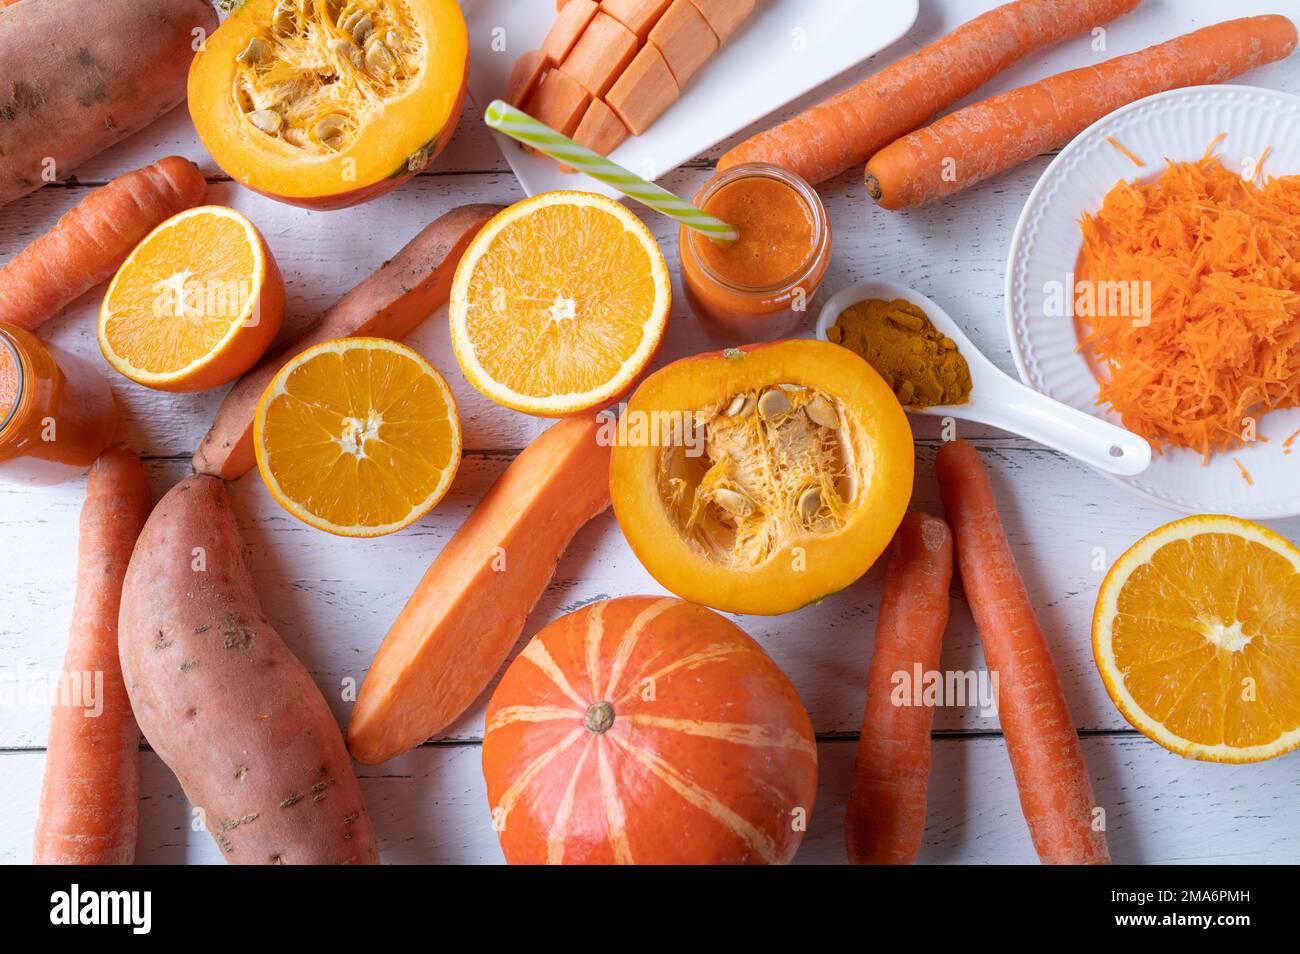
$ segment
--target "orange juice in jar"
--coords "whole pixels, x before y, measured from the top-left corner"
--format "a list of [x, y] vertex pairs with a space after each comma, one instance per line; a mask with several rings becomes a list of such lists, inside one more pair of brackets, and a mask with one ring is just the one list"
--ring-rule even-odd
[[788, 335], [803, 321], [812, 298], [824, 278], [831, 254], [831, 231], [827, 213], [815, 190], [796, 174], [770, 164], [756, 163], [733, 167], [708, 182], [694, 198], [696, 206], [735, 227], [741, 239], [725, 245], [687, 228], [680, 229], [679, 246], [683, 285], [690, 308], [703, 323], [718, 334], [743, 342], [765, 341]]
[[31, 484], [52, 484], [82, 474], [114, 438], [117, 421], [117, 407], [107, 382], [91, 364], [42, 341], [24, 329], [0, 324], [0, 479]]

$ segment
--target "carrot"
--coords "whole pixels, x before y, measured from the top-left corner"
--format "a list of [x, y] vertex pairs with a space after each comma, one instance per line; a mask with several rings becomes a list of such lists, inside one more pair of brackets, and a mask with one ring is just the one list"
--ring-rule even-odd
[[122, 584], [134, 546], [151, 508], [150, 490], [144, 471], [135, 455], [121, 449], [108, 449], [90, 471], [80, 523], [77, 581], [71, 628], [60, 688], [70, 693], [53, 706], [41, 801], [34, 842], [35, 864], [130, 864], [134, 857], [137, 828], [139, 731], [130, 705], [119, 662], [117, 636]]
[[949, 614], [949, 590], [953, 568], [953, 540], [943, 520], [921, 512], [908, 513], [895, 536], [886, 573], [868, 682], [868, 699], [857, 749], [852, 788], [844, 828], [848, 857], [853, 864], [910, 864], [916, 859], [924, 829], [934, 709], [913, 699], [905, 706], [894, 703], [894, 674], [938, 671], [942, 638]]
[[939, 449], [936, 465], [941, 494], [955, 541], [961, 580], [979, 632], [988, 668], [997, 675], [999, 716], [1025, 816], [1039, 858], [1047, 864], [1106, 864], [1110, 860], [1104, 834], [1093, 827], [1093, 813], [1097, 804], [1079, 742], [1052, 659], [1003, 530], [989, 478], [972, 444], [954, 440]]
[[203, 203], [208, 185], [194, 163], [171, 155], [147, 167], [123, 175], [91, 193], [59, 219], [52, 229], [31, 243], [0, 270], [0, 321], [31, 330], [53, 317], [82, 294], [111, 277], [134, 249], [156, 226], [177, 213]]
[[932, 202], [994, 176], [1048, 150], [1060, 147], [1094, 122], [1125, 104], [1170, 89], [1225, 81], [1257, 67], [1285, 58], [1296, 48], [1296, 27], [1284, 16], [1266, 15], [1223, 22], [1099, 65], [1062, 73], [961, 109], [882, 148], [867, 162], [865, 176], [868, 194], [886, 209], [901, 210]]
[[822, 103], [734, 147], [719, 160], [719, 169], [750, 162], [766, 162], [784, 166], [815, 185], [863, 162], [898, 137], [913, 130], [1027, 56], [1132, 11], [1141, 0], [1015, 0], [975, 18], [945, 36]]

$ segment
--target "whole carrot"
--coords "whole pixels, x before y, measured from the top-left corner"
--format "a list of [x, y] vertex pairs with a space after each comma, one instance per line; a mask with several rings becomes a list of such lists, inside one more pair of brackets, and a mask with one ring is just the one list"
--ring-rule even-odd
[[720, 159], [719, 169], [750, 162], [766, 162], [784, 166], [815, 185], [861, 163], [898, 137], [914, 129], [1028, 55], [1136, 9], [1141, 0], [1015, 0], [975, 18], [945, 36], [822, 103], [737, 145]]
[[92, 466], [81, 516], [76, 595], [58, 702], [53, 706], [41, 801], [34, 842], [35, 864], [130, 864], [134, 857], [137, 827], [139, 731], [131, 709], [118, 658], [118, 614], [123, 580], [133, 548], [150, 510], [150, 491], [143, 467], [134, 455], [122, 449], [109, 449]]
[[1062, 146], [1093, 123], [1123, 105], [1160, 92], [1188, 86], [1223, 82], [1247, 71], [1288, 56], [1296, 48], [1296, 27], [1285, 16], [1269, 15], [1227, 21], [1098, 65], [1062, 73], [961, 109], [880, 149], [865, 165], [866, 191], [885, 209], [901, 210], [932, 202], [994, 176], [1048, 150]]
[[911, 864], [916, 858], [924, 831], [934, 709], [911, 699], [907, 705], [896, 705], [893, 696], [895, 673], [905, 673], [910, 680], [917, 666], [923, 672], [938, 671], [942, 638], [949, 615], [949, 590], [953, 568], [953, 540], [944, 520], [914, 511], [905, 517], [891, 545], [868, 680], [868, 695], [856, 757], [852, 788], [844, 826], [847, 855], [853, 864]]
[[181, 157], [170, 156], [142, 169], [125, 174], [93, 192], [62, 216], [57, 223], [0, 269], [0, 321], [31, 330], [56, 315], [79, 296], [113, 275], [138, 243], [167, 218], [204, 202], [208, 185], [195, 164]]
[[1044, 864], [1104, 864], [1110, 861], [1104, 834], [1092, 825], [1097, 803], [1078, 739], [1051, 656], [1003, 530], [989, 478], [973, 445], [955, 440], [939, 449], [936, 465], [941, 494], [955, 541], [961, 580], [979, 632], [988, 668], [997, 675], [999, 716], [1025, 816], [1036, 851]]

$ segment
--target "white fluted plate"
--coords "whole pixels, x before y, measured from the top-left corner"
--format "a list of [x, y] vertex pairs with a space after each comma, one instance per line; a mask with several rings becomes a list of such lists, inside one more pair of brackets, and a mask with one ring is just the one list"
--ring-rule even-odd
[[[1105, 195], [1121, 179], [1151, 179], [1162, 172], [1166, 161], [1195, 161], [1219, 134], [1227, 134], [1215, 151], [1227, 166], [1248, 175], [1266, 149], [1271, 149], [1262, 171], [1269, 176], [1300, 174], [1300, 97], [1267, 89], [1242, 86], [1204, 86], [1161, 93], [1117, 110], [1084, 131], [1060, 153], [1043, 174], [1029, 198], [1013, 234], [1008, 263], [1005, 296], [1009, 335], [1019, 375], [1028, 386], [1066, 404], [1120, 424], [1118, 416], [1096, 405], [1097, 382], [1085, 358], [1077, 350], [1078, 340], [1072, 317], [1048, 315], [1049, 282], [1068, 287], [1082, 246], [1079, 218], [1100, 208]], [[1155, 456], [1148, 470], [1134, 477], [1104, 475], [1151, 502], [1184, 512], [1229, 513], [1252, 518], [1276, 518], [1300, 514], [1300, 439], [1290, 454], [1284, 452], [1283, 442], [1300, 427], [1300, 409], [1286, 409], [1262, 416], [1256, 429], [1262, 440], [1212, 457], [1204, 467], [1197, 453], [1176, 449]], [[1140, 168], [1107, 140], [1113, 138], [1146, 164]]]

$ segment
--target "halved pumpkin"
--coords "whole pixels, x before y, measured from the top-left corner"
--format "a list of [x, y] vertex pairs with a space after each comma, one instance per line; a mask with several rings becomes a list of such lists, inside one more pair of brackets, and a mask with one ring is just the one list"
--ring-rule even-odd
[[850, 350], [824, 341], [790, 340], [700, 355], [675, 362], [647, 378], [634, 393], [616, 429], [611, 423], [607, 437], [612, 443], [611, 494], [618, 521], [633, 551], [660, 584], [684, 599], [730, 612], [772, 615], [796, 609], [846, 587], [866, 572], [888, 545], [905, 512], [913, 486], [914, 446], [907, 418], [890, 388], [867, 362]]
[[205, 43], [192, 62], [188, 83], [189, 108], [197, 133], [217, 164], [236, 181], [270, 197], [312, 209], [342, 208], [381, 196], [424, 168], [448, 144], [463, 108], [469, 67], [468, 35], [464, 17], [454, 0], [244, 0]]

